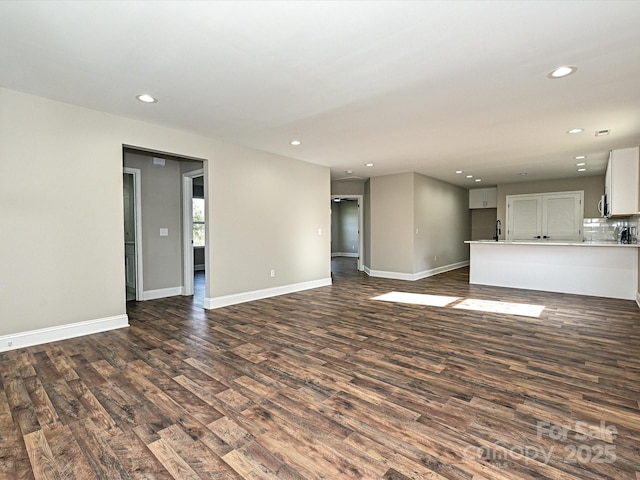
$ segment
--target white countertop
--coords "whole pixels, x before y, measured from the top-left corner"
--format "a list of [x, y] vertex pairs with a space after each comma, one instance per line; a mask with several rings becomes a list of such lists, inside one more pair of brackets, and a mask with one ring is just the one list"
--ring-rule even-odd
[[541, 241], [506, 241], [502, 240], [498, 241], [492, 240], [477, 240], [475, 241], [466, 241], [463, 243], [474, 244], [512, 245], [525, 245], [548, 246], [565, 246], [588, 247], [604, 247], [627, 248], [639, 248], [640, 244], [621, 244], [613, 242], [563, 242]]

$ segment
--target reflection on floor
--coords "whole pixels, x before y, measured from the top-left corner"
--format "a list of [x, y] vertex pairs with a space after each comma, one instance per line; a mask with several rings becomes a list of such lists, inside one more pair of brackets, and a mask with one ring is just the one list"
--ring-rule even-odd
[[332, 275], [341, 277], [342, 278], [351, 278], [358, 277], [367, 278], [367, 276], [364, 272], [358, 271], [357, 266], [357, 258], [349, 257], [331, 257], [331, 271]]
[[204, 302], [205, 292], [205, 272], [206, 271], [203, 270], [194, 272], [194, 304], [202, 306]]

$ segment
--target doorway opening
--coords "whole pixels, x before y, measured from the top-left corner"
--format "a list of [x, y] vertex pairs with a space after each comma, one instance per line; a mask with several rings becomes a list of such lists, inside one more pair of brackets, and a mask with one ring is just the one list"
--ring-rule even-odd
[[183, 276], [184, 294], [204, 299], [204, 293], [206, 281], [206, 258], [207, 250], [206, 227], [206, 207], [204, 183], [204, 169], [196, 169], [182, 174], [182, 187], [183, 197], [182, 201], [183, 215]]
[[141, 172], [139, 169], [123, 167], [123, 196], [124, 220], [125, 274], [126, 296], [127, 301], [142, 299], [142, 277], [143, 273], [142, 262], [142, 245], [141, 200], [140, 194], [141, 190]]
[[[180, 295], [194, 296], [194, 305], [204, 306], [205, 288], [208, 273], [206, 267], [207, 257], [202, 246], [196, 261], [199, 277], [197, 292], [194, 292], [193, 229], [195, 220], [190, 216], [188, 231], [184, 226], [186, 222], [184, 213], [187, 206], [191, 215], [194, 209], [192, 202], [197, 196], [199, 204], [196, 209], [200, 214], [195, 221], [201, 231], [205, 230], [204, 226], [208, 215], [207, 208], [205, 169], [205, 160], [123, 145], [123, 173], [134, 173], [138, 184], [131, 187], [132, 182], [127, 176], [123, 176], [123, 188], [125, 215], [125, 259], [127, 300], [133, 300], [135, 290], [135, 299], [143, 301]], [[131, 214], [131, 199], [137, 201], [136, 214]], [[137, 219], [134, 233], [128, 221], [131, 217]], [[190, 272], [186, 274], [185, 258], [189, 260]], [[188, 177], [188, 193], [182, 190]]]
[[331, 200], [331, 255], [332, 259], [341, 258], [352, 258], [356, 261], [348, 262], [348, 264], [355, 264], [355, 269], [362, 272], [364, 268], [362, 259], [363, 251], [363, 210], [362, 205], [363, 199], [362, 195], [332, 195]]

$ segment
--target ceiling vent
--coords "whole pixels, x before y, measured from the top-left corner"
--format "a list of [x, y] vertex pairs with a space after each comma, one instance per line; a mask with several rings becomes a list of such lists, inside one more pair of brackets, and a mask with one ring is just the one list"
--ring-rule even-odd
[[605, 136], [610, 134], [610, 130], [606, 129], [607, 130], [600, 130], [595, 132], [595, 135], [596, 137], [601, 136]]

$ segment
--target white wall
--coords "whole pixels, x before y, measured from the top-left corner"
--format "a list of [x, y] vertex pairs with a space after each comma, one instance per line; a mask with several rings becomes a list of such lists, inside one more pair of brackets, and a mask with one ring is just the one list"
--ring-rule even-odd
[[[205, 296], [211, 297], [313, 281], [330, 282], [329, 210], [326, 203], [330, 197], [330, 176], [327, 168], [228, 144], [205, 137], [7, 90], [0, 89], [0, 216], [2, 227], [0, 238], [0, 337], [43, 328], [56, 328], [78, 322], [125, 315], [122, 168], [122, 146], [126, 145], [204, 159], [210, 208], [208, 212], [208, 236], [213, 246], [207, 250], [210, 269]], [[284, 199], [297, 198], [296, 207], [283, 212], [280, 207]], [[269, 268], [277, 269], [277, 277], [269, 278]]]

